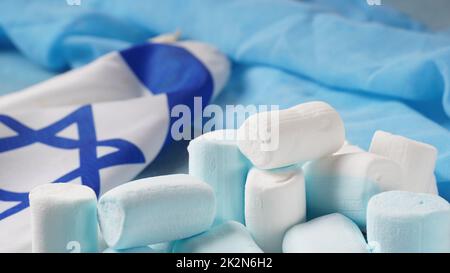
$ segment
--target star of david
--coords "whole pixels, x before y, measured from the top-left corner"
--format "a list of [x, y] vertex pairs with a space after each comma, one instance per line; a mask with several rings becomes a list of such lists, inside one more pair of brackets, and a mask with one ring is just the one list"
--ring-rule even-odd
[[[142, 152], [137, 146], [132, 143], [122, 139], [97, 140], [91, 105], [81, 107], [62, 119], [46, 127], [36, 130], [28, 127], [22, 123], [9, 116], [0, 114], [0, 123], [2, 123], [17, 133], [17, 135], [3, 138], [0, 138], [0, 153], [15, 150], [36, 143], [40, 143], [62, 149], [77, 149], [79, 153], [79, 167], [69, 172], [54, 180], [52, 183], [66, 183], [80, 177], [82, 184], [91, 187], [98, 196], [100, 191], [100, 175], [99, 171], [104, 168], [125, 164], [136, 164], [145, 162], [145, 158]], [[18, 202], [18, 204], [0, 213], [0, 220], [15, 214], [28, 207], [29, 203], [28, 196], [30, 192], [13, 192], [0, 188], [0, 201], [11, 202]], [[78, 139], [73, 139], [65, 137], [59, 136], [57, 134], [75, 123], [78, 128]], [[97, 147], [111, 147], [116, 149], [114, 152], [98, 157], [97, 152]]]

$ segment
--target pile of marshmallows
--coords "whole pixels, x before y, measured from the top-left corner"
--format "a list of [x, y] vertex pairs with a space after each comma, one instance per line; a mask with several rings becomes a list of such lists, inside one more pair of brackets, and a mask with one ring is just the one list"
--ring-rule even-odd
[[261, 149], [270, 138], [247, 138], [242, 136], [255, 128], [262, 132], [270, 132], [273, 128], [270, 123], [254, 124], [271, 112], [258, 113], [248, 118], [238, 130], [220, 130], [204, 134], [189, 143], [189, 175], [182, 174], [153, 177], [130, 182], [117, 187], [104, 194], [97, 203], [94, 192], [88, 187], [71, 184], [51, 184], [40, 186], [30, 193], [30, 203], [32, 216], [33, 252], [67, 252], [67, 242], [76, 242], [83, 252], [98, 252], [98, 223], [104, 240], [109, 247], [105, 252], [173, 252], [177, 253], [234, 252], [258, 253], [265, 252], [450, 252], [450, 204], [438, 195], [433, 172], [438, 151], [430, 145], [381, 131], [375, 133], [368, 152], [345, 142], [345, 127], [339, 115], [328, 103], [310, 102], [277, 112], [279, 119], [277, 149]]

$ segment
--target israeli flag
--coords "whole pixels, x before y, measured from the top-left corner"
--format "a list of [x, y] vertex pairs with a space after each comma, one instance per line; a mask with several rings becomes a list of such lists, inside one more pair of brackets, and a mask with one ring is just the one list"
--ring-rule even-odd
[[147, 166], [158, 154], [169, 136], [171, 122], [170, 111], [176, 105], [183, 104], [193, 108], [194, 97], [201, 97], [205, 104], [218, 94], [227, 81], [230, 65], [226, 57], [209, 45], [193, 41], [169, 42], [151, 42], [106, 55], [89, 64], [26, 89], [0, 98], [0, 252], [29, 252], [31, 248], [28, 193], [36, 186], [46, 183], [77, 183], [89, 186], [99, 195], [120, 184], [131, 180]]

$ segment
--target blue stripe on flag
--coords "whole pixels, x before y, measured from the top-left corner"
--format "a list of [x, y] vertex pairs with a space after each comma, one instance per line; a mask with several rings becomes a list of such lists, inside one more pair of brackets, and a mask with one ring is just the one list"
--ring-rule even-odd
[[[194, 97], [202, 97], [203, 107], [207, 105], [211, 99], [214, 86], [212, 77], [209, 71], [202, 62], [187, 50], [181, 47], [167, 44], [151, 43], [146, 43], [121, 51], [120, 54], [133, 72], [145, 87], [149, 89], [153, 94], [167, 93], [169, 109], [178, 104], [186, 104], [193, 113], [194, 106]], [[175, 120], [171, 119], [171, 124]]]

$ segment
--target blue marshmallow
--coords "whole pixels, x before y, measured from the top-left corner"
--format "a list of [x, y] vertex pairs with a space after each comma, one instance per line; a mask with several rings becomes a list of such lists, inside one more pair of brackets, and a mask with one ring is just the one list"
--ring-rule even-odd
[[32, 245], [32, 251], [42, 253], [50, 252], [54, 253], [83, 252], [98, 252], [98, 231], [96, 209], [97, 200], [94, 192], [90, 187], [75, 184], [63, 183], [49, 183], [37, 187], [32, 190], [29, 195], [31, 215]]
[[167, 243], [162, 243], [151, 245], [126, 249], [118, 249], [108, 248], [102, 252], [105, 253], [171, 253], [173, 245], [172, 241]]
[[198, 137], [191, 141], [188, 147], [189, 155], [189, 174], [193, 176], [197, 177], [211, 185], [216, 195], [217, 204], [216, 211], [216, 223], [218, 224], [228, 220], [234, 220], [244, 224], [244, 191], [246, 178], [249, 167], [249, 162], [240, 151], [236, 143], [236, 130], [217, 130]]
[[160, 243], [149, 245], [151, 248], [162, 253], [170, 253], [172, 252], [173, 246], [175, 241], [171, 241], [169, 242]]
[[262, 251], [255, 242], [247, 229], [240, 223], [233, 221], [229, 221], [223, 224], [213, 227], [211, 230], [196, 236], [178, 241], [174, 244], [173, 251], [175, 253], [262, 253]]
[[149, 246], [143, 246], [145, 247], [140, 247], [125, 249], [117, 249], [109, 248], [103, 251], [103, 253], [165, 253], [154, 249]]
[[283, 244], [283, 252], [286, 253], [368, 253], [369, 249], [363, 235], [357, 225], [348, 218], [339, 213], [336, 213], [316, 218], [308, 222], [296, 225], [287, 231], [284, 237]]
[[207, 230], [212, 224], [215, 213], [215, 197], [212, 188], [207, 184], [191, 176], [183, 174], [160, 176], [138, 180], [124, 184], [109, 191], [102, 196], [98, 205], [98, 214], [101, 231], [108, 246], [115, 249], [124, 249], [171, 241], [189, 237]]
[[373, 197], [369, 202], [367, 214], [367, 234], [369, 244], [375, 248], [375, 252], [390, 253], [405, 253], [450, 252], [450, 206], [446, 200], [434, 194], [415, 193], [400, 191], [392, 191], [379, 194]]
[[340, 213], [352, 219], [361, 229], [365, 229], [367, 204], [372, 196], [383, 191], [396, 189], [401, 186], [402, 180], [402, 170], [400, 166], [392, 160], [373, 154], [365, 152], [358, 153], [338, 154], [325, 157], [307, 164], [303, 167], [305, 176], [306, 184], [307, 216], [309, 220], [321, 216], [333, 213]]
[[163, 243], [160, 243], [146, 246], [130, 248], [126, 249], [118, 249], [108, 248], [103, 251], [103, 253], [170, 253], [172, 252], [173, 242], [167, 242]]

